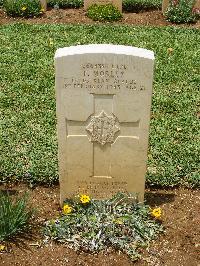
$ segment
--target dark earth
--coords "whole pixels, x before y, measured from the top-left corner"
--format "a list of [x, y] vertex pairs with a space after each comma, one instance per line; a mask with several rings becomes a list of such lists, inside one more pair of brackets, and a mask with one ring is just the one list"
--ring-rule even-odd
[[[45, 14], [41, 17], [37, 18], [30, 18], [28, 19], [7, 17], [4, 11], [0, 9], [0, 24], [4, 24], [16, 22], [21, 22], [38, 24], [45, 23], [53, 23], [76, 24], [103, 24], [99, 22], [95, 22], [87, 17], [85, 12], [83, 8], [77, 9], [57, 9], [49, 8]], [[118, 24], [116, 25], [123, 24], [135, 25], [158, 26], [168, 26], [166, 25], [178, 26], [166, 21], [165, 17], [162, 14], [161, 10], [153, 10], [151, 11], [147, 11], [136, 13], [123, 13], [123, 17], [121, 21], [116, 22], [112, 23], [108, 22], [105, 24]], [[198, 23], [192, 24], [182, 24], [178, 25], [179, 27], [200, 28], [200, 21], [196, 22]]]
[[[4, 266], [60, 266], [64, 265], [73, 266], [77, 265], [84, 266], [127, 266], [131, 265], [140, 266], [200, 266], [200, 190], [179, 189], [167, 190], [154, 190], [147, 189], [145, 195], [146, 203], [153, 207], [161, 207], [163, 211], [162, 220], [166, 232], [156, 240], [152, 242], [148, 248], [141, 250], [142, 258], [136, 262], [131, 262], [127, 256], [121, 253], [111, 251], [99, 254], [78, 253], [68, 248], [64, 245], [53, 243], [44, 244], [41, 228], [45, 221], [49, 219], [55, 218], [60, 214], [59, 201], [59, 187], [38, 187], [31, 189], [21, 183], [20, 185], [0, 186], [1, 190], [9, 190], [11, 194], [21, 194], [25, 191], [29, 191], [30, 196], [29, 201], [32, 207], [37, 209], [33, 222], [34, 228], [32, 232], [16, 238], [12, 242], [0, 243], [6, 246], [6, 250], [0, 253], [0, 265]], [[6, 24], [16, 22], [32, 23], [36, 24], [47, 23], [86, 24], [101, 24], [86, 17], [84, 9], [49, 9], [42, 17], [38, 18], [25, 19], [21, 18], [9, 18], [0, 8], [0, 24]], [[166, 21], [160, 10], [155, 10], [136, 13], [123, 13], [123, 20], [112, 24], [148, 25], [151, 26], [160, 26], [175, 25]], [[195, 24], [178, 25], [178, 27], [200, 28], [200, 21]]]
[[60, 266], [64, 265], [73, 266], [77, 265], [84, 266], [127, 266], [131, 265], [140, 266], [146, 265], [153, 266], [200, 266], [200, 190], [179, 189], [167, 190], [154, 190], [147, 189], [145, 195], [146, 203], [152, 207], [161, 207], [163, 212], [162, 221], [165, 229], [165, 233], [151, 243], [149, 247], [145, 249], [141, 249], [142, 259], [136, 262], [131, 262], [127, 256], [121, 253], [110, 251], [106, 253], [96, 254], [92, 254], [73, 251], [63, 244], [50, 243], [46, 244], [43, 241], [44, 238], [41, 232], [41, 228], [45, 221], [59, 216], [60, 211], [59, 202], [59, 186], [47, 188], [48, 187], [38, 187], [31, 189], [24, 185], [20, 185], [8, 187], [4, 186], [0, 186], [1, 190], [9, 190], [11, 194], [21, 194], [28, 190], [30, 195], [29, 201], [32, 207], [37, 209], [33, 223], [36, 227], [31, 234], [25, 234], [21, 237], [15, 239], [11, 242], [7, 243], [3, 243], [6, 247], [6, 251], [0, 253], [0, 265], [13, 266]]

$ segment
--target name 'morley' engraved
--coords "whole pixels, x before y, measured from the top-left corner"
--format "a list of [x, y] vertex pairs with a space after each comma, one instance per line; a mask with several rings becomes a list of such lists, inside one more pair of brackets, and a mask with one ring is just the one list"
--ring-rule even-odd
[[87, 89], [89, 93], [107, 94], [107, 93], [111, 94], [115, 94], [121, 90], [126, 90], [130, 92], [142, 92], [146, 90], [145, 86], [137, 80], [126, 76], [126, 72], [128, 71], [128, 66], [123, 64], [94, 64], [88, 63], [81, 66], [82, 76], [78, 77], [74, 76], [65, 77], [64, 82], [64, 89], [68, 89], [71, 87], [75, 89], [81, 88], [83, 89]]
[[103, 109], [100, 114], [97, 116], [92, 116], [89, 124], [86, 128], [86, 129], [90, 134], [90, 141], [92, 142], [96, 142], [102, 145], [106, 144], [107, 143], [113, 143], [115, 139], [115, 135], [120, 129], [116, 124], [116, 118], [112, 113], [112, 116], [108, 116]]

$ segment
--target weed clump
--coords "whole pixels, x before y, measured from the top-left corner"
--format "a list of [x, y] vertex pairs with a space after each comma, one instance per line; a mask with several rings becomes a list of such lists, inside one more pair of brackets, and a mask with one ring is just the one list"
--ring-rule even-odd
[[122, 15], [118, 9], [111, 4], [101, 5], [94, 4], [89, 7], [87, 11], [87, 16], [93, 20], [96, 21], [110, 21], [108, 22], [116, 21], [120, 20], [122, 17]]
[[167, 18], [167, 20], [173, 23], [189, 23], [196, 22], [200, 16], [200, 10], [196, 8], [194, 8], [194, 0], [171, 0], [168, 8], [165, 14]]
[[42, 15], [44, 13], [44, 9], [41, 6], [41, 4], [39, 0], [4, 0], [3, 2], [3, 6], [9, 16], [18, 17], [34, 17]]
[[7, 193], [0, 192], [0, 241], [3, 241], [9, 239], [18, 234], [22, 233], [29, 228], [29, 223], [30, 219], [32, 216], [33, 212], [32, 210], [28, 210], [27, 205], [27, 194], [25, 194], [21, 197], [20, 198], [18, 197], [14, 199], [12, 199], [10, 195]]
[[159, 233], [163, 231], [161, 223], [161, 209], [159, 208], [152, 210], [146, 205], [137, 202], [129, 195], [123, 193], [119, 193], [109, 200], [94, 200], [86, 195], [82, 195], [74, 200], [66, 200], [63, 207], [63, 211], [60, 218], [46, 222], [44, 233], [48, 241], [50, 239], [65, 243], [70, 247], [76, 250], [80, 250], [92, 252], [97, 252], [110, 249], [110, 248], [124, 252], [133, 260], [136, 260], [139, 256], [139, 248], [147, 246], [150, 241], [158, 236]]

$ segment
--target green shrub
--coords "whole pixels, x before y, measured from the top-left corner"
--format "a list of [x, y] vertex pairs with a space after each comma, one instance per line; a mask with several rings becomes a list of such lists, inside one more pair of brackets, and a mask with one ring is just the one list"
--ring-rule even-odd
[[48, 1], [47, 0], [48, 6], [53, 7], [58, 6], [60, 8], [78, 8], [83, 6], [83, 0], [49, 0]]
[[168, 21], [175, 23], [183, 23], [196, 22], [199, 16], [199, 10], [197, 10], [193, 8], [194, 4], [194, 0], [171, 0], [171, 1], [167, 10], [165, 14], [167, 18]]
[[6, 12], [9, 16], [18, 17], [32, 17], [41, 15], [44, 11], [41, 7], [40, 1], [38, 0], [4, 0], [3, 3], [3, 7], [5, 8]]
[[122, 15], [118, 9], [111, 4], [101, 5], [94, 4], [89, 7], [87, 11], [87, 16], [93, 20], [96, 21], [116, 21], [122, 18]]
[[123, 10], [127, 12], [138, 12], [146, 10], [160, 9], [162, 5], [162, 1], [160, 0], [123, 0], [122, 3]]
[[[123, 0], [122, 2], [123, 10], [129, 12], [138, 12], [142, 10], [159, 9], [160, 9], [162, 4], [162, 0]], [[83, 0], [48, 0], [48, 6], [53, 7], [57, 6], [61, 8], [79, 8], [83, 6]]]
[[20, 198], [15, 198], [15, 200], [11, 198], [8, 193], [4, 193], [0, 191], [0, 241], [6, 240], [13, 237], [14, 236], [23, 232], [27, 229], [29, 225], [29, 221], [32, 215], [32, 210], [27, 210], [27, 194], [25, 194]]
[[81, 195], [79, 199], [66, 201], [63, 207], [63, 214], [60, 218], [46, 222], [44, 233], [47, 239], [52, 239], [67, 244], [76, 250], [80, 250], [93, 252], [97, 252], [113, 248], [126, 253], [133, 261], [139, 257], [139, 247], [147, 246], [150, 241], [156, 238], [159, 233], [163, 231], [162, 225], [160, 224], [161, 212], [160, 207], [151, 211], [147, 205], [137, 203], [134, 196], [119, 193], [109, 200], [92, 200], [86, 195]]

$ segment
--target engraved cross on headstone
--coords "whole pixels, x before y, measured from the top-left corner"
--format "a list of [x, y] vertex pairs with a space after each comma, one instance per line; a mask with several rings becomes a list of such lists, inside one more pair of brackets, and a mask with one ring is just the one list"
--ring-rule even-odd
[[150, 114], [153, 74], [154, 53], [141, 48], [107, 44], [91, 44], [61, 48], [56, 51], [55, 58], [56, 82], [56, 100], [57, 118], [59, 173], [61, 202], [80, 193], [86, 193], [95, 199], [109, 198], [119, 191], [126, 191], [130, 193], [137, 193], [140, 201], [143, 201], [144, 194]]
[[[135, 129], [139, 127], [139, 121], [121, 121], [115, 116], [113, 108], [113, 100], [114, 94], [97, 94], [93, 94], [93, 105], [94, 107], [93, 112], [86, 121], [66, 120], [67, 132], [67, 138], [73, 137], [75, 136], [84, 137], [88, 136], [88, 141], [91, 141], [93, 144], [93, 167], [92, 171], [91, 176], [95, 177], [106, 178], [112, 178], [111, 169], [111, 154], [112, 144], [117, 141], [121, 138], [127, 138], [140, 139]], [[91, 125], [91, 120], [95, 118], [100, 119], [100, 118], [104, 119], [104, 117], [110, 118], [110, 121], [113, 117], [113, 128], [109, 129], [114, 132], [110, 132], [113, 136], [110, 138], [105, 139], [102, 143], [91, 137], [93, 129], [101, 132], [95, 132], [95, 134], [99, 134], [100, 138], [105, 130], [106, 123], [101, 123], [100, 129], [94, 129], [95, 125], [95, 120]]]

